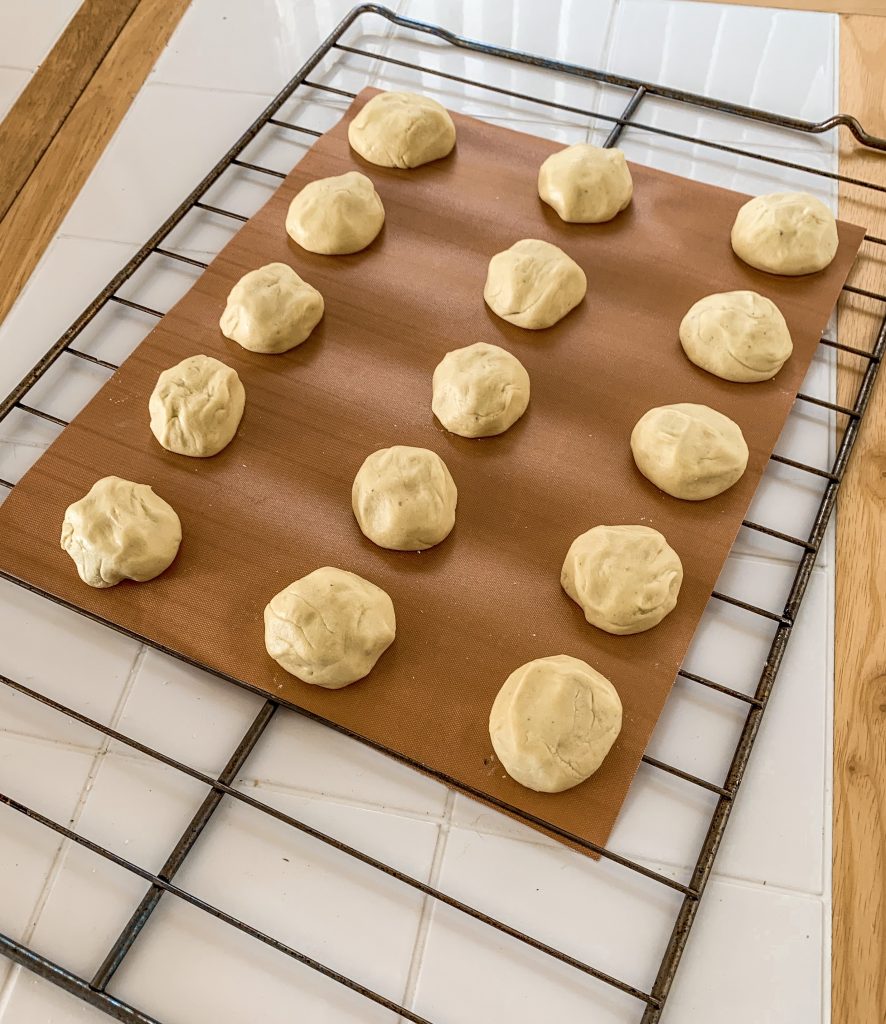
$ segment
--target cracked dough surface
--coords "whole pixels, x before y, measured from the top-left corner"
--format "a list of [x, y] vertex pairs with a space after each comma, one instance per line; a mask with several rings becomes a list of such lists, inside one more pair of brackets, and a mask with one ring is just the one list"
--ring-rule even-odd
[[241, 420], [245, 403], [245, 391], [236, 371], [220, 361], [205, 355], [197, 355], [188, 358], [161, 373], [149, 400], [150, 428], [156, 439], [165, 449], [178, 454], [195, 457], [210, 457], [225, 448], [233, 438]]
[[61, 546], [74, 561], [80, 578], [90, 586], [97, 588], [111, 587], [123, 580], [147, 581], [161, 574], [175, 559], [182, 537], [180, 520], [173, 508], [147, 485], [110, 476], [98, 480], [84, 497], [70, 505], [65, 512], [61, 534]]
[[450, 115], [442, 105], [429, 97], [407, 92], [382, 92], [369, 100], [347, 127], [350, 146], [366, 160], [378, 166], [410, 169], [447, 156], [455, 146], [456, 130]]
[[740, 208], [731, 232], [732, 247], [737, 256], [754, 268], [778, 275], [797, 276], [816, 272], [830, 265], [838, 249], [838, 235], [835, 219], [829, 208], [820, 200], [806, 193], [775, 193], [752, 198]]
[[264, 610], [265, 642], [268, 654], [288, 672], [305, 682], [331, 689], [338, 689], [365, 677], [395, 638], [396, 624], [393, 603], [385, 591], [358, 575], [335, 567], [322, 567], [296, 581], [274, 596]]
[[318, 254], [329, 255], [350, 254], [364, 249], [376, 238], [384, 223], [385, 214], [382, 202], [369, 178], [359, 172], [351, 171], [339, 176], [326, 177], [309, 183], [291, 200], [285, 223], [287, 234], [304, 249]]
[[396, 550], [423, 550], [438, 544], [447, 537], [454, 525], [458, 491], [446, 465], [436, 453], [423, 448], [398, 445], [376, 451], [367, 457], [356, 475], [352, 489], [352, 507], [361, 530], [366, 537], [381, 547]]
[[484, 292], [484, 300], [496, 314], [511, 323], [527, 329], [544, 329], [556, 323], [582, 301], [587, 291], [587, 281], [583, 269], [564, 252], [553, 244], [538, 239], [522, 239], [490, 260]]
[[522, 416], [528, 405], [530, 394], [530, 380], [527, 371], [516, 357], [498, 346], [480, 342], [449, 352], [434, 370], [432, 410], [446, 429], [461, 436], [472, 438], [497, 435], [505, 431]]
[[632, 178], [622, 151], [614, 148], [606, 149], [588, 144], [575, 144], [551, 155], [542, 163], [538, 177], [538, 192], [541, 199], [555, 210], [562, 220], [572, 223], [599, 223], [609, 221], [630, 204], [633, 192]]
[[299, 345], [307, 339], [324, 314], [324, 301], [319, 291], [305, 281], [287, 264], [271, 263], [248, 273], [240, 278], [228, 295], [226, 307], [220, 320], [220, 328], [225, 337], [236, 342], [248, 350], [263, 353], [281, 353]]
[[535, 791], [553, 793], [564, 791], [586, 780], [599, 768], [620, 733], [622, 721], [622, 704], [611, 682], [585, 662], [567, 655], [558, 655], [527, 662], [508, 677], [495, 699], [490, 716], [490, 735], [495, 752], [508, 774], [522, 785]]

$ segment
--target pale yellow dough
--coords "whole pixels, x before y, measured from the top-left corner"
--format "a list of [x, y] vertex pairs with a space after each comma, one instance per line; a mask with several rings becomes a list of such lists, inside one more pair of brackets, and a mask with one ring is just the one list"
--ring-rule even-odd
[[175, 559], [182, 537], [180, 521], [174, 509], [147, 485], [111, 476], [98, 480], [84, 497], [70, 505], [65, 512], [61, 534], [61, 547], [72, 557], [82, 581], [95, 588], [108, 588], [126, 579], [144, 582], [161, 574]]
[[377, 236], [383, 226], [385, 215], [382, 202], [369, 178], [353, 170], [342, 175], [315, 180], [306, 185], [291, 201], [285, 223], [287, 234], [304, 249], [318, 254], [331, 255], [350, 254], [366, 248]]
[[776, 193], [752, 198], [740, 208], [731, 232], [732, 247], [737, 256], [754, 268], [777, 275], [798, 276], [820, 271], [832, 262], [838, 247], [838, 235], [835, 218], [828, 207], [819, 199], [804, 193]]
[[566, 654], [534, 660], [521, 666], [508, 677], [495, 699], [490, 716], [490, 735], [495, 752], [508, 774], [523, 786], [538, 792], [557, 793], [578, 785], [597, 771], [620, 733], [622, 722], [622, 704], [611, 682], [585, 662]]
[[490, 259], [484, 293], [484, 300], [496, 314], [511, 323], [527, 329], [544, 329], [556, 323], [581, 302], [587, 292], [587, 281], [584, 271], [564, 252], [553, 244], [538, 239], [523, 239]]
[[386, 592], [358, 575], [333, 567], [323, 567], [294, 582], [272, 598], [264, 610], [265, 644], [269, 655], [288, 672], [305, 682], [330, 689], [341, 688], [367, 676], [395, 638], [396, 624], [393, 603]]
[[530, 394], [530, 381], [528, 373], [517, 358], [498, 346], [480, 342], [449, 352], [434, 370], [432, 410], [446, 429], [461, 436], [473, 438], [497, 435], [505, 431], [522, 416], [528, 405]]
[[324, 313], [324, 301], [319, 291], [305, 281], [287, 264], [272, 263], [245, 274], [235, 285], [228, 296], [226, 307], [220, 320], [220, 329], [225, 336], [251, 351], [271, 354], [282, 353], [303, 343], [318, 324]]
[[348, 136], [351, 147], [366, 160], [378, 166], [410, 169], [447, 156], [455, 146], [456, 132], [451, 116], [442, 105], [428, 97], [407, 92], [383, 92], [370, 99], [351, 122], [348, 129]]
[[633, 182], [623, 152], [614, 148], [606, 149], [588, 144], [575, 144], [551, 155], [542, 163], [538, 177], [538, 190], [540, 198], [554, 209], [563, 221], [574, 223], [599, 223], [609, 221], [630, 204], [633, 192]]

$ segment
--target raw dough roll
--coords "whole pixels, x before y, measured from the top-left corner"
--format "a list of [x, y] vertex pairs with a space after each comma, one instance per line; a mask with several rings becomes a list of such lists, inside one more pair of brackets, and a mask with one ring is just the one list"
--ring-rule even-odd
[[561, 573], [561, 583], [567, 594], [580, 605], [589, 623], [612, 634], [625, 635], [637, 633], [653, 628], [675, 608], [683, 577], [683, 569], [679, 557], [657, 530], [640, 525], [600, 526], [588, 530], [573, 541], [566, 556]]
[[496, 314], [511, 323], [527, 329], [544, 329], [556, 323], [582, 301], [587, 291], [587, 281], [583, 269], [564, 252], [553, 244], [538, 239], [522, 239], [490, 260], [484, 292], [484, 300]]
[[268, 654], [288, 672], [305, 682], [331, 689], [341, 688], [367, 676], [382, 654], [394, 640], [396, 628], [394, 608], [388, 593], [358, 575], [333, 567], [322, 567], [296, 581], [274, 596], [264, 610], [265, 642]]
[[310, 182], [294, 197], [289, 207], [285, 224], [288, 235], [303, 248], [311, 252], [327, 255], [350, 254], [366, 248], [377, 236], [383, 225], [385, 217], [384, 208], [371, 180], [361, 173], [352, 171], [339, 176], [330, 177]]
[[586, 780], [599, 768], [619, 734], [622, 722], [622, 705], [615, 688], [610, 681], [583, 661], [566, 654], [534, 660], [520, 667], [508, 677], [495, 699], [490, 716], [490, 735], [495, 752], [508, 774], [523, 786], [536, 791], [554, 793], [568, 789]]
[[551, 155], [542, 163], [538, 177], [538, 192], [541, 199], [555, 210], [562, 220], [572, 223], [599, 223], [609, 221], [630, 204], [633, 192], [632, 178], [622, 151], [614, 148], [606, 149], [588, 144], [575, 144]]
[[838, 248], [838, 235], [834, 216], [825, 204], [813, 196], [803, 193], [776, 193], [752, 198], [739, 210], [731, 232], [732, 247], [737, 256], [756, 269], [779, 275], [797, 276], [820, 271], [831, 263]]
[[307, 339], [324, 314], [324, 301], [319, 291], [305, 281], [287, 264], [272, 263], [252, 271], [241, 277], [228, 295], [227, 304], [220, 321], [220, 329], [225, 336], [251, 351], [274, 354], [284, 352], [301, 344]]
[[378, 166], [410, 169], [444, 157], [454, 148], [456, 132], [450, 115], [442, 105], [429, 97], [407, 92], [382, 92], [368, 101], [351, 122], [348, 129], [348, 137], [351, 147], [366, 160]]
[[245, 391], [236, 371], [212, 357], [197, 355], [188, 358], [161, 373], [149, 400], [150, 428], [158, 442], [166, 449], [175, 453], [195, 457], [210, 457], [222, 450], [233, 439], [243, 414], [245, 399]]
[[131, 482], [114, 476], [99, 479], [84, 497], [70, 505], [65, 512], [61, 534], [61, 546], [74, 561], [80, 578], [94, 588], [111, 587], [123, 580], [147, 581], [161, 574], [175, 559], [182, 537], [180, 521], [174, 509], [147, 485]]
[[366, 537], [381, 547], [396, 550], [423, 550], [438, 544], [448, 536], [454, 525], [457, 500], [456, 486], [443, 460], [435, 453], [426, 449], [399, 445], [376, 451], [365, 460], [355, 478], [352, 490], [352, 507], [361, 530]]
[[528, 405], [530, 394], [530, 381], [528, 373], [517, 358], [498, 346], [480, 342], [448, 352], [433, 373], [432, 410], [446, 429], [463, 437], [476, 438], [496, 435], [505, 431], [522, 416]]

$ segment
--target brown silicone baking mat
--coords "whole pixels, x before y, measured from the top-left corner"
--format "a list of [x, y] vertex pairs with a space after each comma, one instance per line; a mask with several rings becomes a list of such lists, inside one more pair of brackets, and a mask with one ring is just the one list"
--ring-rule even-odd
[[[728, 243], [731, 224], [745, 196], [634, 165], [634, 203], [612, 222], [597, 226], [567, 226], [536, 197], [536, 174], [557, 144], [455, 114], [459, 140], [452, 156], [414, 171], [389, 170], [366, 164], [348, 149], [346, 123], [375, 91], [364, 90], [341, 122], [325, 135], [18, 485], [0, 510], [3, 569], [102, 618], [337, 725], [584, 840], [604, 844], [861, 241], [862, 229], [841, 223], [838, 257], [818, 275], [789, 280], [757, 272], [735, 258]], [[588, 782], [560, 795], [535, 794], [510, 780], [492, 755], [487, 727], [490, 704], [508, 673], [530, 659], [560, 652], [584, 658], [613, 681], [624, 704], [624, 729], [602, 768]], [[327, 563], [356, 571], [387, 590], [397, 609], [397, 639], [366, 680], [335, 693], [303, 684], [275, 665], [263, 648], [262, 610], [271, 596], [293, 580]], [[643, 523], [661, 530], [683, 560], [685, 577], [677, 609], [652, 632], [617, 638], [590, 627], [559, 585], [560, 564], [573, 537], [599, 523]], [[95, 591], [80, 582], [58, 539], [65, 507], [109, 473], [150, 484], [182, 517], [184, 540], [173, 567], [155, 581]], [[369, 452], [397, 443], [428, 447], [443, 456], [459, 488], [457, 523], [447, 541], [422, 554], [378, 549], [360, 534], [349, 506], [352, 478]], [[658, 491], [634, 468], [628, 441], [634, 422], [650, 407], [673, 402], [707, 403], [739, 422], [751, 451], [748, 471], [733, 489], [704, 503], [681, 502]], [[706, 293], [753, 288], [776, 301], [787, 319], [795, 345], [793, 357], [773, 381], [750, 385], [722, 382], [687, 362], [676, 331], [687, 307]], [[189, 459], [162, 450], [149, 432], [147, 399], [161, 370], [196, 352], [216, 356], [238, 370], [247, 391], [246, 411], [235, 440], [214, 459]], [[432, 369], [448, 350], [479, 341], [500, 344], [521, 358], [533, 381], [529, 412], [497, 439], [467, 440], [444, 432], [430, 411]], [[564, 248], [586, 271], [589, 287], [585, 302], [549, 331], [533, 332], [511, 326], [486, 309], [482, 295], [488, 258], [524, 236], [546, 239]], [[256, 356], [222, 337], [217, 325], [228, 291], [243, 273], [274, 260], [289, 263], [326, 298], [326, 316], [306, 344], [282, 356]], [[288, 203], [305, 182], [354, 169], [370, 175], [386, 207], [386, 223], [380, 237], [362, 253], [343, 257], [312, 256], [288, 240], [283, 225]]]

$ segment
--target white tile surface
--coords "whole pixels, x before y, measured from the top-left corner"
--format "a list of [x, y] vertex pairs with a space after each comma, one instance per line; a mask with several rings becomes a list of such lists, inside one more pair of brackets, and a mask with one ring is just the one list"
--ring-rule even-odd
[[31, 72], [21, 69], [0, 67], [0, 121], [4, 118], [30, 79]]
[[27, 5], [10, 3], [0, 4], [0, 66], [17, 68], [34, 71], [49, 52], [79, 6], [79, 0], [32, 0]]

